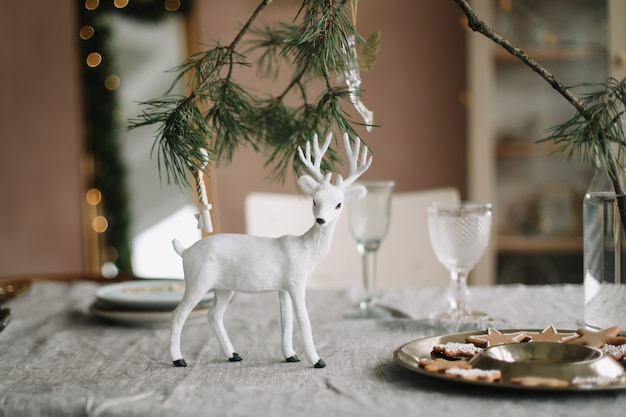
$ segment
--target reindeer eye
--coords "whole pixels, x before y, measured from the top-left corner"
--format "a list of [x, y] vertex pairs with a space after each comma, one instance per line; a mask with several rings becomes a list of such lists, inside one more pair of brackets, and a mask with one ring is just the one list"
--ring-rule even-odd
[[338, 203], [335, 208], [336, 209], [340, 209], [342, 205], [342, 203]]
[[313, 206], [316, 206], [316, 202], [317, 201], [313, 200]]

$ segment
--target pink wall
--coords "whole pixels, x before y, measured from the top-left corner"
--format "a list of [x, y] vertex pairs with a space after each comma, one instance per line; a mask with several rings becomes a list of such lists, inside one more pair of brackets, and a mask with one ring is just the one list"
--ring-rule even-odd
[[[383, 30], [383, 45], [377, 62], [372, 70], [363, 74], [364, 103], [374, 111], [375, 123], [382, 125], [371, 133], [362, 132], [362, 137], [372, 147], [375, 154], [373, 166], [364, 178], [396, 180], [398, 192], [442, 186], [456, 186], [464, 192], [466, 163], [465, 110], [459, 99], [465, 88], [464, 29], [460, 22], [461, 13], [453, 1], [411, 0], [393, 0], [389, 1], [364, 1], [359, 3], [358, 29], [365, 36], [379, 29]], [[236, 155], [233, 164], [219, 168], [213, 177], [218, 207], [216, 213], [220, 220], [220, 231], [239, 232], [244, 231], [243, 214], [244, 196], [251, 191], [294, 191], [295, 187], [293, 178], [289, 178], [286, 186], [269, 181], [271, 170], [263, 167], [263, 156], [245, 148]], [[198, 3], [199, 30], [204, 39], [220, 39], [223, 44], [231, 43], [238, 28], [258, 4], [258, 0], [244, 0], [233, 2], [202, 1]], [[264, 21], [281, 19], [291, 22], [299, 2], [274, 1], [263, 11]]]
[[52, 272], [79, 272], [83, 270], [83, 245], [81, 199], [82, 182], [80, 172], [82, 140], [77, 43], [77, 29], [75, 19], [76, 0], [47, 1], [0, 1], [0, 167], [0, 276], [29, 273]]
[[[83, 147], [83, 124], [80, 106], [80, 59], [77, 49], [76, 1], [21, 0], [0, 2], [0, 164], [0, 276], [31, 273], [76, 273], [85, 269], [81, 204], [84, 184], [80, 164]], [[454, 185], [465, 191], [465, 111], [458, 99], [464, 88], [464, 31], [459, 22], [460, 13], [453, 1], [412, 0], [362, 1], [359, 7], [359, 29], [365, 36], [378, 29], [383, 30], [383, 47], [374, 69], [363, 75], [364, 101], [375, 113], [375, 122], [383, 126], [361, 136], [374, 148], [375, 160], [367, 178], [395, 179], [399, 191]], [[292, 177], [284, 187], [268, 180], [270, 170], [263, 168], [263, 157], [248, 150], [241, 150], [232, 165], [219, 168], [213, 177], [220, 231], [243, 231], [243, 198], [249, 192], [255, 190], [295, 190]], [[220, 39], [224, 43], [231, 41], [236, 30], [260, 0], [219, 1], [203, 0], [197, 2], [197, 41]], [[292, 20], [298, 1], [273, 1], [264, 12], [265, 20]]]

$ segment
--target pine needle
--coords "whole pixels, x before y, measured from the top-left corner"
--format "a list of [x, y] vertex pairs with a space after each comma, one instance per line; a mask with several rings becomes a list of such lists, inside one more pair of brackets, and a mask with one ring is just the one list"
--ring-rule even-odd
[[[171, 71], [178, 73], [172, 84], [161, 97], [140, 103], [144, 110], [136, 119], [130, 121], [130, 129], [151, 125], [157, 125], [156, 137], [151, 154], [156, 156], [161, 178], [182, 187], [190, 186], [188, 178], [200, 168], [204, 149], [208, 150], [210, 163], [215, 165], [231, 163], [237, 149], [244, 145], [265, 153], [267, 164], [273, 168], [272, 179], [283, 181], [290, 168], [299, 173], [295, 155], [297, 146], [302, 145], [316, 133], [324, 135], [330, 131], [348, 132], [353, 139], [356, 135], [354, 126], [358, 124], [350, 119], [344, 107], [351, 105], [347, 89], [333, 86], [333, 82], [342, 75], [347, 64], [344, 51], [348, 49], [348, 38], [353, 35], [359, 43], [364, 43], [350, 22], [344, 0], [303, 0], [296, 16], [300, 23], [251, 26], [270, 1], [263, 0], [253, 12], [249, 19], [229, 45], [215, 44], [191, 56], [182, 64]], [[277, 80], [280, 63], [286, 61], [295, 72], [281, 94], [275, 96], [259, 93], [238, 83], [234, 78], [234, 68], [245, 70], [253, 66], [248, 62], [246, 53], [260, 51], [255, 70], [258, 76]], [[319, 96], [311, 103], [307, 86], [312, 79], [319, 79], [325, 87]], [[334, 170], [341, 161], [331, 148], [325, 161], [325, 169]], [[190, 95], [185, 96], [173, 95], [174, 87], [185, 82]], [[301, 101], [289, 107], [283, 100], [289, 92], [290, 102], [294, 95]], [[245, 35], [250, 35], [253, 39], [241, 42]]]

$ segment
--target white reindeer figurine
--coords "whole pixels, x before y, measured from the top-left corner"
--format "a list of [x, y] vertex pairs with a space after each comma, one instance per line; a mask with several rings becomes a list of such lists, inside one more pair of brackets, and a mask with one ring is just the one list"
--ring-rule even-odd
[[373, 159], [367, 156], [367, 149], [360, 153], [360, 139], [356, 138], [353, 150], [347, 134], [343, 137], [351, 172], [345, 180], [338, 176], [334, 185], [330, 181], [332, 173], [324, 175], [321, 171], [322, 159], [331, 142], [332, 133], [327, 136], [322, 148], [318, 146], [317, 134], [313, 139], [313, 162], [311, 158], [311, 143], [307, 143], [305, 153], [299, 146], [298, 153], [309, 175], [300, 176], [298, 183], [302, 190], [313, 198], [313, 212], [315, 220], [312, 227], [301, 236], [286, 235], [278, 238], [270, 238], [239, 234], [216, 234], [203, 239], [186, 249], [175, 239], [172, 244], [177, 253], [182, 257], [186, 287], [182, 300], [173, 313], [171, 330], [170, 353], [174, 366], [183, 367], [187, 365], [180, 350], [181, 332], [187, 317], [207, 292], [213, 288], [215, 296], [214, 304], [209, 314], [209, 321], [224, 353], [230, 362], [234, 362], [242, 359], [235, 351], [223, 325], [224, 312], [235, 291], [250, 293], [277, 291], [280, 299], [282, 334], [282, 352], [287, 362], [298, 362], [299, 358], [293, 348], [293, 306], [301, 332], [306, 358], [318, 369], [326, 366], [315, 350], [310, 321], [305, 302], [306, 283], [311, 273], [327, 254], [330, 248], [337, 220], [343, 208], [343, 203], [365, 197], [365, 187], [351, 184], [369, 168]]

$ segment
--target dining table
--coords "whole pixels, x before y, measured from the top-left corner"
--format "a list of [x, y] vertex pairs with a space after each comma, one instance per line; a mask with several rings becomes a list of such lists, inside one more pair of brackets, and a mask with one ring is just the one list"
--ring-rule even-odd
[[276, 293], [236, 294], [225, 313], [224, 324], [242, 361], [229, 362], [220, 349], [219, 344], [205, 317], [189, 320], [183, 329], [182, 348], [188, 367], [174, 367], [169, 356], [169, 326], [165, 323], [127, 323], [94, 314], [90, 307], [103, 283], [79, 280], [69, 282], [33, 281], [29, 291], [2, 304], [11, 310], [11, 321], [0, 334], [0, 416], [14, 417], [61, 416], [151, 416], [448, 416], [471, 417], [532, 415], [537, 416], [597, 417], [619, 416], [626, 414], [626, 390], [538, 390], [466, 383], [456, 380], [432, 377], [405, 367], [393, 356], [398, 348], [412, 341], [433, 336], [494, 329], [558, 328], [575, 330], [583, 325], [583, 287], [577, 284], [472, 286], [472, 304], [489, 313], [495, 321], [471, 322], [431, 319], [428, 314], [446, 307], [446, 288], [435, 287], [390, 289], [378, 292], [378, 302], [405, 313], [406, 317], [375, 319], [348, 319], [343, 316], [361, 297], [358, 288], [307, 291], [306, 300], [317, 350], [327, 366], [318, 370], [304, 357], [298, 325], [294, 329], [294, 346], [302, 361], [287, 363], [281, 352], [280, 308]]

